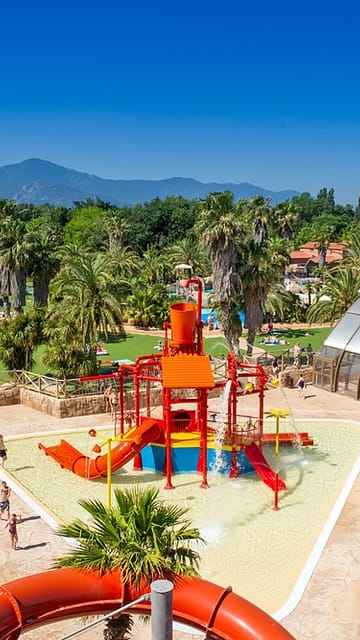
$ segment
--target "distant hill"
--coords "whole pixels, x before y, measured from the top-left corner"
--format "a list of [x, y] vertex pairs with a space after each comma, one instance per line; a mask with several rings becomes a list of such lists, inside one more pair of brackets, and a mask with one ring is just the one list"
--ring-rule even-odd
[[150, 201], [157, 197], [163, 199], [169, 196], [176, 196], [180, 195], [188, 199], [203, 199], [208, 193], [228, 190], [232, 191], [236, 200], [249, 198], [258, 195], [271, 198], [271, 204], [275, 204], [291, 198], [300, 193], [292, 190], [286, 190], [278, 192], [268, 190], [245, 182], [240, 184], [226, 183], [205, 183], [189, 178], [176, 177], [159, 180], [115, 180], [105, 179], [89, 174], [66, 168], [48, 161], [32, 158], [17, 164], [7, 165], [0, 168], [0, 197], [21, 203], [41, 205], [47, 203], [57, 206], [62, 206], [72, 207], [75, 201], [98, 198], [116, 205], [131, 205]]

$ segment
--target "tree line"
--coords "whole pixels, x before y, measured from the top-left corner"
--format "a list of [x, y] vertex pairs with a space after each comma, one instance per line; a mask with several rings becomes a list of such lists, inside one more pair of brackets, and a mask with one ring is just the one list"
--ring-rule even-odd
[[[173, 196], [130, 207], [118, 207], [98, 199], [75, 202], [73, 208], [49, 206], [21, 205], [0, 199], [0, 295], [3, 318], [0, 324], [0, 358], [8, 369], [32, 369], [34, 351], [39, 344], [46, 344], [44, 362], [54, 374], [65, 377], [71, 374], [94, 374], [97, 368], [96, 349], [100, 334], [107, 339], [109, 332], [121, 339], [124, 335], [124, 322], [131, 318], [135, 325], [145, 327], [162, 327], [169, 310], [168, 285], [175, 280], [174, 265], [184, 263], [191, 265], [194, 274], [204, 278], [212, 274], [214, 289], [213, 304], [217, 311], [230, 349], [239, 355], [239, 339], [243, 330], [238, 311], [245, 312], [245, 328], [248, 332], [248, 354], [251, 355], [256, 333], [261, 327], [265, 314], [275, 314], [279, 320], [302, 320], [308, 312], [310, 320], [327, 319], [328, 307], [323, 299], [307, 310], [292, 293], [285, 289], [282, 282], [290, 251], [308, 240], [313, 240], [318, 248], [320, 268], [325, 259], [327, 246], [333, 241], [346, 240], [349, 244], [347, 259], [337, 272], [323, 274], [317, 292], [320, 300], [320, 287], [327, 287], [326, 299], [337, 288], [345, 300], [344, 304], [338, 302], [330, 320], [336, 319], [340, 310], [351, 302], [359, 288], [358, 278], [360, 202], [356, 207], [335, 205], [333, 190], [322, 189], [315, 199], [306, 193], [272, 207], [270, 200], [259, 196], [235, 202], [232, 192], [212, 193], [202, 201]], [[28, 304], [30, 286], [32, 303]]]

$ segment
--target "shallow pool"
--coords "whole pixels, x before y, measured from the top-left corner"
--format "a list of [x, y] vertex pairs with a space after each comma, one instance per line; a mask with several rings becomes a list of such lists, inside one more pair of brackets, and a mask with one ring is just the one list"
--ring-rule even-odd
[[[315, 446], [303, 448], [282, 448], [277, 457], [273, 447], [266, 448], [265, 454], [270, 464], [286, 482], [288, 489], [280, 494], [279, 511], [273, 510], [274, 494], [255, 474], [233, 480], [209, 473], [209, 490], [199, 489], [201, 477], [193, 474], [182, 474], [174, 478], [175, 490], [163, 490], [165, 480], [163, 476], [146, 471], [133, 471], [131, 463], [111, 477], [113, 488], [137, 483], [144, 486], [154, 485], [161, 488], [161, 495], [165, 500], [174, 501], [187, 507], [194, 525], [199, 527], [208, 544], [202, 550], [201, 576], [225, 586], [232, 585], [233, 589], [273, 615], [284, 607], [299, 586], [300, 577], [321, 533], [329, 526], [328, 519], [360, 454], [360, 424], [354, 422], [318, 421], [296, 421], [297, 431], [307, 431], [315, 440]], [[54, 519], [67, 521], [85, 514], [78, 505], [79, 498], [99, 498], [106, 502], [106, 480], [85, 480], [60, 467], [36, 447], [39, 440], [47, 446], [59, 443], [60, 435], [47, 433], [40, 436], [22, 437], [7, 441], [9, 456], [7, 472], [39, 502]], [[66, 439], [89, 456], [94, 441], [84, 432], [66, 432]]]

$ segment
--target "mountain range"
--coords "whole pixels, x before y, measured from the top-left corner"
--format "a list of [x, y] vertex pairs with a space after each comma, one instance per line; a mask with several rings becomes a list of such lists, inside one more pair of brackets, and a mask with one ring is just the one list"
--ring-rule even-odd
[[300, 193], [292, 190], [273, 191], [245, 182], [237, 184], [233, 183], [204, 183], [191, 178], [174, 177], [160, 180], [118, 180], [101, 178], [97, 176], [67, 168], [42, 159], [32, 158], [16, 164], [0, 167], [0, 199], [6, 199], [26, 204], [42, 205], [47, 203], [56, 206], [72, 207], [75, 201], [83, 201], [87, 199], [100, 199], [118, 206], [131, 205], [148, 202], [157, 197], [163, 199], [169, 196], [182, 196], [188, 199], [203, 199], [209, 193], [228, 190], [233, 192], [235, 200], [242, 199], [247, 199], [257, 195], [269, 197], [272, 205], [290, 199]]

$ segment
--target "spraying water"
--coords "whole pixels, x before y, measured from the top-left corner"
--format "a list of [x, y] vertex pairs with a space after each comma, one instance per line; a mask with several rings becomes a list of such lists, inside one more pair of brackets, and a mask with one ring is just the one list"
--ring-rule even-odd
[[228, 404], [230, 391], [232, 384], [232, 380], [228, 379], [225, 386], [221, 400], [220, 410], [216, 424], [214, 441], [216, 446], [215, 455], [215, 459], [211, 470], [216, 473], [221, 473], [226, 465], [222, 447], [224, 440], [227, 424]]

